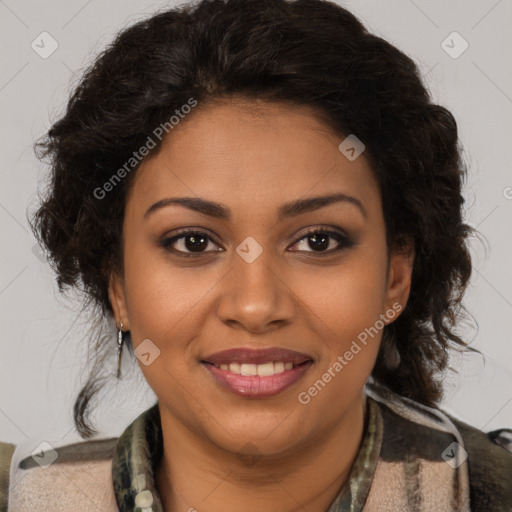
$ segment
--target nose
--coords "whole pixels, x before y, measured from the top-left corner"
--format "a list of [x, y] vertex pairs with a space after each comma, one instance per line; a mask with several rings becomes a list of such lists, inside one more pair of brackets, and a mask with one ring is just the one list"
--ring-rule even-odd
[[287, 283], [284, 274], [271, 264], [269, 251], [265, 251], [254, 261], [249, 263], [237, 255], [234, 255], [234, 265], [225, 277], [223, 284], [219, 291], [221, 295], [218, 303], [217, 314], [220, 320], [227, 325], [234, 328], [244, 329], [253, 333], [263, 333], [292, 323], [297, 307], [297, 301], [292, 289], [291, 283]]

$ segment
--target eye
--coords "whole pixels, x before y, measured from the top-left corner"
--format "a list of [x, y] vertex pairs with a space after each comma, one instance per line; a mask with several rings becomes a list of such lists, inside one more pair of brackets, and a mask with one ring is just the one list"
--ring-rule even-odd
[[[336, 231], [328, 228], [320, 227], [315, 227], [313, 228], [307, 228], [306, 235], [300, 238], [294, 245], [302, 246], [302, 251], [309, 252], [318, 253], [322, 255], [326, 255], [334, 253], [353, 246], [354, 242], [346, 235], [340, 231]], [[304, 250], [305, 246], [313, 249], [310, 251]], [[334, 241], [334, 248], [332, 246]]]
[[221, 249], [207, 251], [204, 249], [208, 248], [210, 242], [217, 245], [214, 239], [206, 233], [204, 232], [193, 230], [185, 230], [172, 237], [165, 238], [158, 243], [165, 249], [184, 257], [190, 257], [199, 256], [207, 252], [219, 252]]

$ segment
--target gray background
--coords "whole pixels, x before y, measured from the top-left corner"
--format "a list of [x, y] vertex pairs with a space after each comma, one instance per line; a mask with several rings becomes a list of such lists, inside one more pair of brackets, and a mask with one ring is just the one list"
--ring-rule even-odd
[[[44, 133], [62, 111], [68, 94], [83, 69], [120, 29], [174, 2], [73, 0], [33, 1], [0, 0], [1, 64], [0, 68], [1, 148], [0, 222], [2, 238], [0, 268], [0, 310], [2, 331], [0, 369], [0, 441], [10, 441], [31, 450], [43, 439], [57, 444], [77, 439], [72, 422], [72, 404], [82, 382], [87, 354], [86, 319], [77, 315], [78, 303], [63, 299], [58, 293], [51, 270], [34, 249], [35, 241], [26, 221], [26, 207], [33, 208], [37, 186], [48, 170], [34, 158], [32, 142]], [[472, 246], [475, 269], [465, 302], [480, 326], [477, 331], [474, 321], [460, 327], [464, 337], [485, 354], [485, 363], [475, 355], [453, 358], [452, 363], [458, 374], [447, 374], [444, 408], [483, 430], [512, 425], [512, 352], [510, 335], [512, 324], [512, 271], [509, 263], [511, 254], [512, 188], [511, 157], [512, 72], [509, 59], [512, 48], [512, 0], [350, 1], [342, 3], [362, 19], [369, 29], [390, 41], [417, 61], [435, 101], [448, 107], [456, 117], [470, 175], [465, 189], [468, 222], [482, 232], [484, 244], [475, 240]], [[104, 390], [93, 418], [105, 436], [119, 435], [128, 423], [156, 400], [135, 363], [127, 363], [124, 380]], [[56, 51], [44, 60], [31, 46], [33, 40], [44, 51], [51, 49], [51, 41], [40, 33], [47, 31], [58, 44]], [[461, 55], [464, 42], [458, 35], [447, 37], [455, 31], [470, 45]], [[113, 330], [112, 345], [116, 343]]]

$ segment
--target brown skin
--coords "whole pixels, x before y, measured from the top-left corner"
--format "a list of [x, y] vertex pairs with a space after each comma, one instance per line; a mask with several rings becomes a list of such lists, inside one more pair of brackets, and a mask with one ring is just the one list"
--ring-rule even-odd
[[[291, 108], [276, 104], [234, 101], [200, 106], [165, 139], [159, 154], [142, 164], [127, 200], [124, 223], [124, 276], [112, 275], [110, 294], [116, 320], [130, 330], [134, 348], [149, 338], [162, 352], [150, 365], [138, 364], [157, 397], [162, 420], [164, 454], [156, 473], [157, 486], [167, 512], [194, 508], [200, 511], [326, 511], [346, 480], [362, 440], [365, 412], [364, 385], [372, 371], [382, 333], [374, 337], [306, 406], [298, 401], [298, 394], [309, 389], [349, 348], [353, 340], [397, 303], [404, 307], [409, 296], [413, 252], [387, 255], [383, 212], [378, 184], [364, 155], [351, 162], [337, 150], [341, 139], [307, 107]], [[309, 354], [315, 362], [301, 380], [277, 396], [257, 399], [242, 398], [221, 387], [199, 361], [207, 355], [233, 347], [257, 348], [282, 347]], [[232, 211], [232, 220], [221, 220], [178, 206], [167, 206], [144, 218], [147, 208], [165, 197], [199, 197], [224, 204]], [[361, 201], [366, 217], [352, 202], [338, 202], [278, 222], [276, 211], [284, 202], [341, 192]], [[158, 245], [159, 240], [175, 235], [179, 228], [194, 228], [213, 236], [196, 258], [183, 258]], [[345, 232], [356, 244], [322, 257], [340, 244], [331, 236], [328, 247], [315, 251], [314, 243], [309, 244], [305, 227], [326, 225]], [[264, 250], [253, 263], [247, 263], [235, 250], [248, 235], [254, 238]], [[182, 238], [171, 245], [177, 250], [192, 253], [190, 239]]]

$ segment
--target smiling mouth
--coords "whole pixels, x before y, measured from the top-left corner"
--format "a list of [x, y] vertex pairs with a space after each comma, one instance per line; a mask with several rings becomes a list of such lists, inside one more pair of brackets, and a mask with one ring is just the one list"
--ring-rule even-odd
[[313, 358], [307, 354], [302, 353], [282, 348], [272, 348], [255, 350], [239, 348], [218, 352], [199, 361], [209, 372], [213, 376], [214, 380], [223, 389], [247, 398], [261, 398], [273, 396], [282, 393], [299, 381], [314, 363]]

